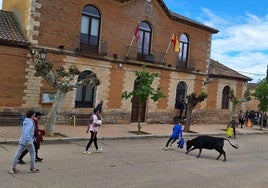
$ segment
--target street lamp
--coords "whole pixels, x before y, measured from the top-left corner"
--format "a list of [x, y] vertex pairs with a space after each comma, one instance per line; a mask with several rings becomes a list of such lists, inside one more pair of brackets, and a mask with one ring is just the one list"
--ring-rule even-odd
[[212, 74], [208, 74], [206, 77], [206, 82], [205, 80], [204, 85], [210, 84], [214, 79]]
[[45, 49], [41, 49], [38, 53], [38, 56], [40, 60], [45, 60], [46, 58], [47, 53]]

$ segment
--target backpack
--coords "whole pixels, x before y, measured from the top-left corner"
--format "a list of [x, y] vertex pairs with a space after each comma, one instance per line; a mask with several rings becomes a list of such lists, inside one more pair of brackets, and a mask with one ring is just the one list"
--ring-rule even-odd
[[182, 149], [184, 145], [184, 141], [185, 143], [184, 138], [182, 138], [178, 141], [177, 145], [178, 143], [178, 148]]

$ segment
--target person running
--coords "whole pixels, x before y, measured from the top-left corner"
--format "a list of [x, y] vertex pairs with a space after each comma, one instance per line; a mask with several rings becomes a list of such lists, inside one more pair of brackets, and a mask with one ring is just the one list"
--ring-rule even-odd
[[31, 110], [30, 110], [26, 113], [26, 117], [23, 122], [22, 130], [21, 135], [19, 141], [19, 145], [16, 153], [13, 158], [12, 164], [12, 168], [9, 171], [10, 174], [14, 174], [19, 172], [19, 171], [16, 167], [18, 159], [24, 150], [26, 149], [29, 151], [30, 155], [30, 172], [34, 173], [38, 173], [39, 171], [39, 169], [35, 168], [35, 151], [33, 141], [34, 143], [34, 124], [33, 120], [35, 116], [35, 112]]
[[170, 146], [171, 148], [172, 145], [179, 137], [182, 138], [182, 127], [180, 123], [178, 123], [174, 125], [171, 136], [170, 137], [166, 144], [166, 145], [164, 149], [166, 151], [168, 150], [168, 146]]
[[93, 113], [95, 113], [92, 116], [93, 120], [91, 124], [90, 122], [86, 131], [86, 133], [90, 132], [90, 138], [86, 147], [83, 153], [86, 154], [91, 154], [91, 150], [90, 152], [89, 149], [92, 143], [94, 142], [94, 145], [96, 149], [96, 152], [101, 152], [102, 150], [102, 149], [98, 147], [97, 141], [97, 137], [98, 127], [100, 126], [101, 122], [101, 120], [98, 120], [99, 111], [98, 109], [94, 109]]

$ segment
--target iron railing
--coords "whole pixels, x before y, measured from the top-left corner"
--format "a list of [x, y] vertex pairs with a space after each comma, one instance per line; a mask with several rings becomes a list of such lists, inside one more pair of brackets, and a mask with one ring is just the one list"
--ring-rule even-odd
[[127, 46], [126, 49], [126, 60], [133, 60], [142, 61], [154, 64], [158, 64], [165, 65], [166, 63], [166, 57], [164, 52], [149, 51], [151, 52], [149, 53], [140, 53], [138, 52], [142, 50], [139, 50], [138, 48]]
[[103, 56], [107, 56], [108, 52], [108, 42], [102, 40], [99, 45], [99, 46], [94, 45], [90, 45], [90, 44], [84, 41], [80, 41], [79, 46], [80, 47], [76, 49], [76, 51], [82, 53], [86, 54], [86, 53], [102, 55]]

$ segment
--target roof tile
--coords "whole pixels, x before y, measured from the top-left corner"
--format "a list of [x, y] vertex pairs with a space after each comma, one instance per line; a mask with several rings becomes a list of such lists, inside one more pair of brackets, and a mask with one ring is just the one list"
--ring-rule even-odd
[[219, 62], [212, 59], [210, 61], [209, 72], [211, 75], [219, 77], [224, 77], [235, 78], [243, 80], [250, 81], [253, 79], [251, 78], [241, 74], [234, 70], [220, 63]]
[[29, 43], [24, 36], [16, 19], [15, 13], [11, 12], [0, 10], [0, 42], [3, 43], [15, 43], [19, 45], [25, 45], [29, 44]]

